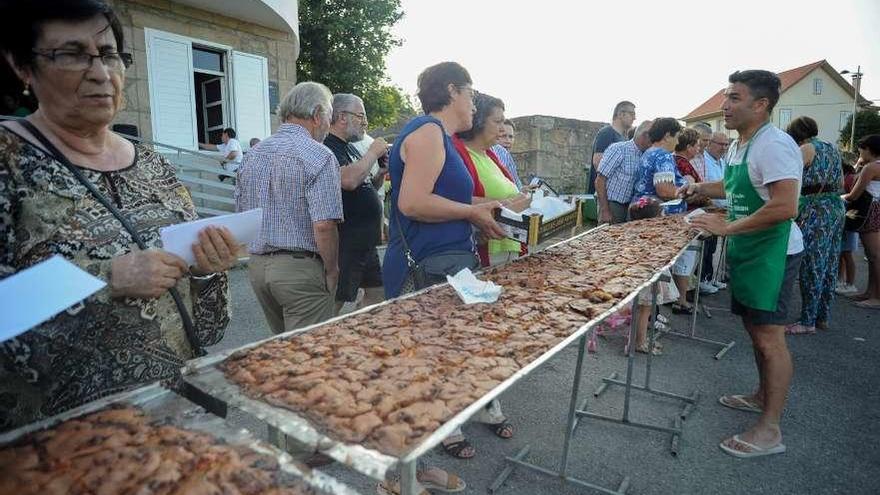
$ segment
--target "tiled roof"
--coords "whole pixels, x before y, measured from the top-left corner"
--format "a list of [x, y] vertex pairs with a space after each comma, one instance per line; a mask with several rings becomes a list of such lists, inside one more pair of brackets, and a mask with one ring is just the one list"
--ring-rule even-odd
[[[784, 93], [788, 89], [826, 62], [824, 59], [816, 62], [800, 67], [785, 71], [777, 74], [781, 82], [781, 89], [780, 93]], [[721, 106], [723, 102], [723, 88], [683, 118], [683, 120], [688, 120], [713, 114], [721, 111]]]

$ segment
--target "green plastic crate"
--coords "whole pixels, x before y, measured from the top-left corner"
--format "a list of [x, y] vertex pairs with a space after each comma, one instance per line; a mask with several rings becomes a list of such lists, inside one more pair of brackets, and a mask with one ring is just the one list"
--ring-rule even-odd
[[597, 221], [598, 217], [597, 206], [597, 202], [595, 196], [591, 194], [581, 195], [582, 201], [582, 215], [585, 220]]

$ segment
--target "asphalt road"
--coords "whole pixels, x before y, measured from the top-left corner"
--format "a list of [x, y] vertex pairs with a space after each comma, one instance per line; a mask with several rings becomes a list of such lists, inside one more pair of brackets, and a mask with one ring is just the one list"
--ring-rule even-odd
[[[626, 476], [631, 480], [629, 494], [880, 494], [880, 339], [880, 311], [856, 308], [846, 300], [836, 300], [830, 330], [809, 336], [788, 337], [796, 371], [782, 425], [787, 453], [767, 458], [742, 460], [725, 455], [717, 446], [723, 438], [745, 430], [757, 416], [723, 407], [716, 401], [721, 394], [751, 392], [757, 379], [750, 343], [738, 320], [730, 314], [728, 291], [704, 298], [713, 318], [698, 317], [697, 335], [716, 340], [737, 342], [722, 360], [714, 360], [715, 346], [670, 337], [665, 339], [664, 355], [653, 360], [652, 384], [655, 388], [686, 395], [696, 390], [702, 395], [685, 424], [678, 457], [669, 454], [669, 434], [591, 419], [583, 419], [573, 439], [567, 474], [612, 489]], [[523, 446], [532, 445], [528, 461], [553, 469], [558, 468], [577, 352], [573, 344], [501, 396], [504, 411], [517, 428], [513, 440], [500, 440], [480, 424], [469, 424], [464, 429], [478, 451], [474, 460], [456, 460], [437, 450], [426, 457], [428, 461], [459, 474], [468, 484], [467, 494], [483, 493], [505, 465], [504, 456], [512, 456]], [[599, 339], [599, 351], [585, 358], [580, 398], [589, 397], [588, 411], [620, 416], [624, 397], [621, 387], [613, 387], [596, 399], [591, 394], [605, 376], [614, 371], [626, 372], [622, 338]], [[271, 335], [248, 283], [246, 269], [232, 271], [232, 321], [223, 341], [215, 349], [231, 348]], [[557, 480], [518, 468], [501, 488], [499, 494], [555, 494], [596, 493], [561, 483]], [[632, 396], [631, 420], [667, 426], [677, 414], [683, 403], [635, 391]], [[375, 482], [335, 465], [323, 469], [366, 494], [375, 493]], [[233, 411], [229, 420], [262, 435], [265, 428], [255, 419]], [[645, 355], [637, 355], [635, 380], [643, 380]], [[689, 330], [689, 322], [682, 317], [671, 317], [676, 329]], [[860, 266], [859, 286], [865, 286], [865, 264], [858, 255]]]

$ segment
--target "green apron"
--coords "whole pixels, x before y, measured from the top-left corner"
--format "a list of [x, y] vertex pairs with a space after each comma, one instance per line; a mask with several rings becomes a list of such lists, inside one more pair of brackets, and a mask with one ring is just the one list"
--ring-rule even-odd
[[[730, 286], [733, 297], [740, 303], [750, 308], [772, 312], [776, 311], [785, 270], [788, 243], [791, 227], [791, 220], [787, 220], [766, 229], [752, 233], [731, 235], [728, 238], [728, 264], [730, 272]], [[748, 156], [752, 140], [770, 124], [767, 123], [756, 132], [747, 145], [741, 163], [730, 163], [726, 168], [724, 178], [724, 185], [728, 203], [728, 220], [732, 221], [752, 215], [765, 204], [752, 184], [748, 173]]]

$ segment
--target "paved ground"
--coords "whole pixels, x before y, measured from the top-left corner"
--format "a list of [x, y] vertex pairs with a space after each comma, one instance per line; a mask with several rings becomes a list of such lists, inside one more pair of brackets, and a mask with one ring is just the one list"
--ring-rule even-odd
[[[764, 459], [735, 460], [719, 450], [718, 441], [747, 428], [755, 416], [721, 407], [716, 400], [723, 393], [751, 391], [756, 379], [751, 347], [738, 321], [729, 312], [727, 290], [705, 299], [713, 318], [699, 317], [697, 334], [717, 340], [736, 340], [736, 346], [720, 361], [713, 359], [715, 348], [690, 341], [666, 339], [664, 355], [654, 360], [653, 385], [683, 395], [697, 389], [702, 397], [686, 422], [678, 457], [670, 456], [668, 434], [587, 419], [575, 433], [569, 474], [606, 487], [616, 487], [625, 475], [631, 478], [630, 494], [880, 494], [880, 326], [880, 312], [856, 308], [845, 300], [836, 301], [831, 330], [811, 336], [788, 337], [795, 364], [795, 376], [782, 426], [788, 453]], [[479, 424], [464, 427], [479, 452], [474, 460], [457, 460], [435, 451], [427, 460], [461, 475], [470, 486], [465, 493], [483, 493], [504, 466], [504, 458], [530, 443], [533, 451], [528, 460], [552, 469], [558, 466], [577, 350], [571, 346], [501, 396], [505, 412], [518, 428], [514, 440], [500, 440]], [[618, 415], [622, 413], [623, 392], [615, 387], [593, 400], [591, 392], [611, 371], [626, 371], [621, 339], [600, 340], [598, 353], [587, 355], [580, 398], [590, 397], [589, 411]], [[236, 346], [270, 335], [248, 282], [245, 270], [232, 271], [233, 320], [218, 350]], [[559, 494], [590, 493], [520, 469], [513, 474], [499, 491], [503, 494]], [[680, 402], [634, 393], [631, 412], [634, 420], [666, 425], [678, 414]], [[325, 469], [366, 494], [375, 493], [373, 481], [335, 466]], [[256, 420], [233, 412], [231, 420], [262, 434], [263, 430]], [[638, 355], [637, 377], [643, 376], [644, 356]], [[675, 326], [684, 330], [687, 321], [674, 317]], [[864, 286], [864, 262], [861, 266], [859, 285]]]

